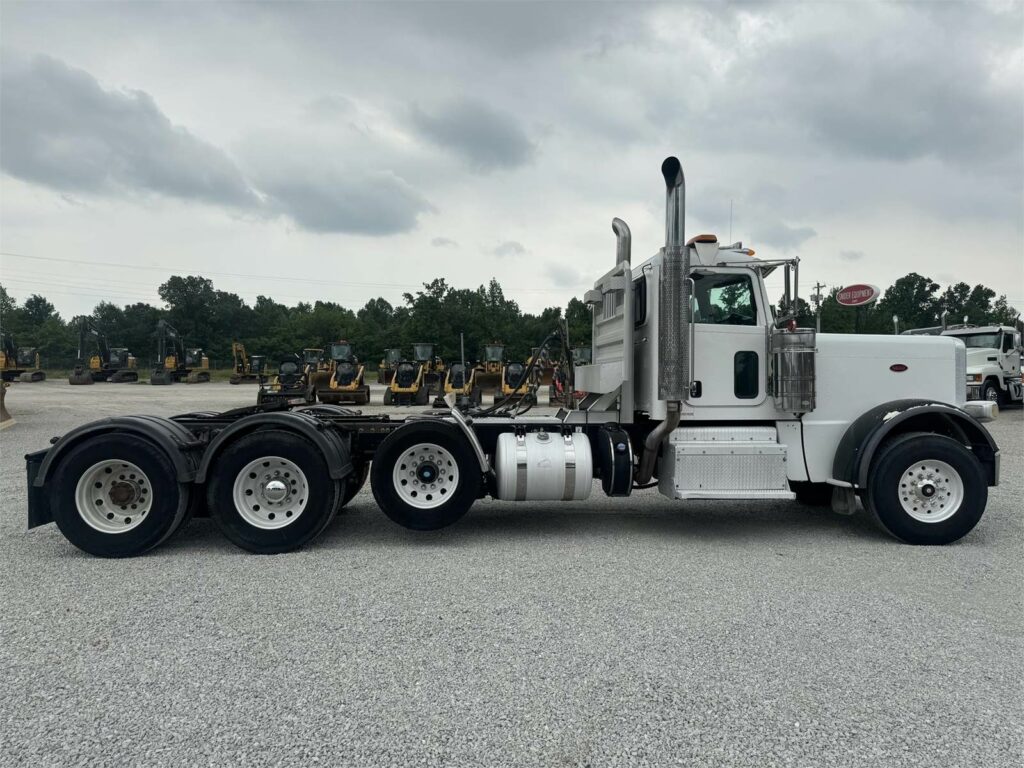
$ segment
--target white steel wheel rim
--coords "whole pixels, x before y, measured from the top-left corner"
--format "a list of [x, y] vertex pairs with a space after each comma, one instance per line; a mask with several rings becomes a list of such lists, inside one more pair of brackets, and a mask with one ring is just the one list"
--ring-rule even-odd
[[141, 524], [152, 509], [153, 493], [150, 479], [136, 464], [118, 459], [109, 459], [94, 464], [82, 474], [76, 486], [75, 501], [78, 514], [88, 526], [104, 534], [120, 534], [133, 530]]
[[298, 465], [288, 459], [277, 456], [264, 456], [249, 462], [236, 476], [233, 488], [233, 499], [236, 510], [243, 520], [254, 527], [265, 530], [276, 530], [292, 524], [299, 518], [308, 504], [309, 488], [307, 478]]
[[962, 478], [955, 468], [945, 462], [933, 459], [925, 459], [911, 465], [904, 470], [900, 478], [899, 497], [902, 508], [909, 516], [918, 521], [926, 523], [937, 523], [945, 521], [957, 513], [965, 498], [965, 488]]
[[992, 402], [998, 402], [999, 398], [999, 390], [994, 386], [990, 384], [985, 385], [984, 392], [984, 396], [987, 401]]
[[459, 471], [457, 461], [450, 451], [434, 443], [420, 443], [405, 449], [396, 461], [393, 470], [393, 483], [396, 493], [403, 502], [417, 509], [433, 509], [445, 503], [457, 491], [459, 480]]

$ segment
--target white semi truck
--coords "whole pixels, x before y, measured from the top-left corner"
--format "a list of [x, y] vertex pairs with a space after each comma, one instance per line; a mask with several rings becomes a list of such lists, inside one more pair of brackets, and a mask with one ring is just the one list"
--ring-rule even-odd
[[966, 361], [967, 395], [969, 399], [990, 401], [1000, 405], [1019, 404], [1024, 398], [1021, 374], [1022, 344], [1020, 331], [1013, 327], [1000, 325], [980, 326], [964, 325], [943, 330], [942, 335], [958, 339], [966, 345]]
[[292, 407], [284, 403], [172, 417], [112, 417], [82, 425], [26, 457], [29, 484], [28, 527], [54, 522], [73, 544], [97, 556], [118, 557], [141, 554], [171, 537], [191, 514], [209, 514], [231, 542], [256, 553], [292, 551], [316, 538], [369, 477], [376, 503], [391, 520], [413, 530], [435, 530], [455, 523], [484, 495], [511, 502], [554, 501], [585, 503], [596, 482], [609, 497], [628, 497], [634, 490], [653, 487], [669, 499], [800, 500], [852, 513], [860, 502], [893, 536], [913, 544], [945, 544], [963, 537], [979, 522], [999, 473], [999, 449], [981, 422], [991, 417], [994, 404], [966, 402], [966, 347], [951, 338], [817, 334], [773, 313], [763, 279], [781, 269], [791, 298], [796, 299], [798, 261], [760, 259], [740, 244], [721, 245], [712, 234], [684, 239], [685, 184], [680, 162], [669, 157], [661, 168], [666, 187], [666, 246], [642, 264], [632, 264], [629, 227], [617, 218], [612, 223], [617, 242], [614, 265], [584, 297], [593, 310], [593, 362], [576, 367], [575, 389], [589, 393], [579, 406], [550, 415], [521, 415], [497, 405], [463, 412], [453, 406], [396, 419], [329, 406]]

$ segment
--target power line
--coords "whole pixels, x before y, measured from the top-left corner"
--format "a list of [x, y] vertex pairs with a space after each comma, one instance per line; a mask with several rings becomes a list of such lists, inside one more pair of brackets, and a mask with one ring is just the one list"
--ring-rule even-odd
[[[74, 259], [40, 256], [0, 251], [1, 256], [51, 262], [75, 264], [93, 267], [101, 266], [122, 269], [134, 269], [172, 273], [177, 270], [212, 276], [262, 280], [276, 282], [288, 282], [307, 283], [319, 285], [335, 285], [343, 287], [376, 288], [408, 288], [421, 289], [424, 283], [401, 283], [346, 281], [329, 280], [322, 278], [304, 278], [287, 275], [273, 275], [216, 271], [203, 268], [184, 267], [178, 266], [173, 269], [169, 267]], [[563, 289], [550, 288], [503, 286], [503, 290], [519, 292], [567, 293]]]

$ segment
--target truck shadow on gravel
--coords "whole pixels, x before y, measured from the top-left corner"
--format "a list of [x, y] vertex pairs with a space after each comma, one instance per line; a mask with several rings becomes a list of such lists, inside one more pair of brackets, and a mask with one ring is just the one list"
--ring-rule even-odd
[[[663, 545], [674, 540], [745, 545], [750, 542], [760, 545], [857, 541], [900, 544], [877, 528], [864, 511], [848, 517], [837, 515], [826, 509], [788, 503], [769, 506], [756, 502], [706, 502], [688, 505], [686, 509], [658, 498], [635, 497], [645, 508], [632, 511], [589, 504], [539, 503], [532, 506], [480, 500], [462, 520], [443, 530], [427, 532], [410, 531], [394, 524], [376, 507], [370, 494], [360, 494], [306, 550], [317, 551], [372, 547], [449, 548], [498, 545], [510, 541], [561, 541], [566, 546], [620, 539], [633, 544], [644, 539]], [[229, 543], [208, 518], [194, 519], [155, 554], [210, 548], [249, 556]]]

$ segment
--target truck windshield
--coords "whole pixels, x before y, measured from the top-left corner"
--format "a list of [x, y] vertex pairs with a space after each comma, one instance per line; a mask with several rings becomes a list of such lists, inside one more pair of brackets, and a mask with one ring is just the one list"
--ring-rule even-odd
[[1000, 345], [999, 332], [989, 332], [987, 333], [965, 334], [950, 334], [959, 339], [969, 348], [989, 348], [998, 349]]

